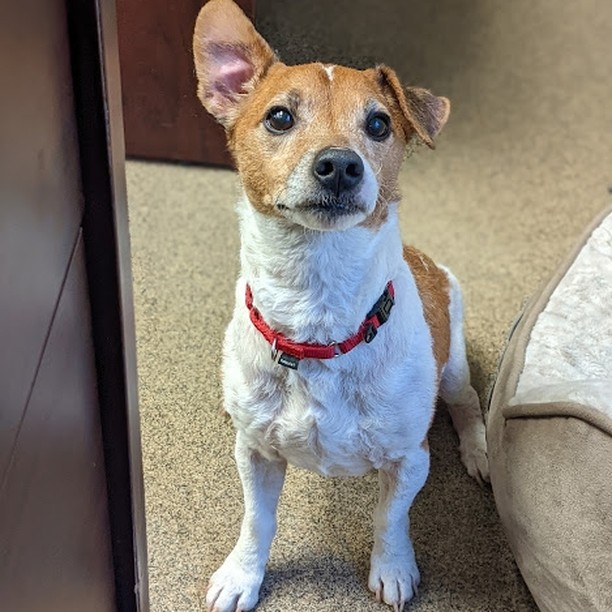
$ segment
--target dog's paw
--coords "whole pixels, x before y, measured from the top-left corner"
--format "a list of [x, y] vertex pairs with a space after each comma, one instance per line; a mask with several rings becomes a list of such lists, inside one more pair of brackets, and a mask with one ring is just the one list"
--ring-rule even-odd
[[420, 582], [420, 574], [413, 554], [384, 556], [372, 555], [368, 586], [370, 590], [375, 593], [377, 601], [385, 603], [393, 607], [395, 612], [402, 612], [405, 606], [418, 592], [418, 586]]
[[482, 437], [475, 435], [463, 440], [460, 445], [460, 454], [462, 462], [466, 468], [469, 475], [475, 479], [481, 485], [485, 482], [490, 482], [489, 471], [489, 466], [487, 452], [486, 439], [483, 433]]
[[245, 612], [252, 609], [257, 604], [261, 584], [263, 580], [263, 572], [244, 567], [230, 557], [224, 563], [212, 576], [209, 583], [206, 596], [206, 603], [208, 612]]

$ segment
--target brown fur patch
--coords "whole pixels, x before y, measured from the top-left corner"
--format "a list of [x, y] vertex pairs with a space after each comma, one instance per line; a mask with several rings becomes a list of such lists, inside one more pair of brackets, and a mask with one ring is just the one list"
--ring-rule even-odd
[[449, 290], [449, 282], [445, 273], [427, 256], [411, 246], [404, 246], [403, 254], [405, 259], [412, 271], [423, 306], [425, 319], [431, 331], [434, 355], [438, 370], [438, 377], [448, 359], [450, 346], [450, 320], [449, 305], [450, 301]]
[[395, 72], [386, 66], [382, 65], [377, 68], [378, 77], [382, 88], [386, 88], [390, 93], [399, 107], [403, 116], [403, 124], [406, 131], [406, 139], [410, 139], [411, 134], [416, 133], [421, 141], [431, 148], [435, 148], [433, 139], [447, 122], [450, 111], [450, 103], [448, 99], [443, 97], [437, 97], [427, 90], [422, 88], [413, 87], [403, 88]]

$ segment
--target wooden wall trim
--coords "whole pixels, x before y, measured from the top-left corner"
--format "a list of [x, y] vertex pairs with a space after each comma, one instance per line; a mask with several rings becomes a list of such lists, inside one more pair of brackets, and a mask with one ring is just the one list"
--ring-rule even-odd
[[143, 481], [137, 387], [134, 321], [124, 161], [124, 149], [115, 0], [67, 0], [73, 75], [78, 126], [84, 202], [83, 231], [92, 315], [92, 322], [107, 478], [118, 611], [123, 612], [149, 612]]
[[[126, 133], [127, 156], [148, 159], [207, 164], [234, 167], [227, 147], [224, 130], [204, 109], [196, 95], [197, 86], [192, 53], [192, 39], [196, 16], [206, 0], [117, 0], [119, 40], [123, 81], [123, 108]], [[236, 0], [248, 16], [253, 16], [255, 0]]]

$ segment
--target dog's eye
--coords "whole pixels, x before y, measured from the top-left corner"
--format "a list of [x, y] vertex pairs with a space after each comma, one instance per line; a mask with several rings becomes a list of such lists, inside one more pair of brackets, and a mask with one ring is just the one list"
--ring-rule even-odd
[[380, 141], [385, 140], [389, 135], [391, 131], [390, 126], [390, 120], [389, 116], [381, 112], [374, 112], [366, 119], [366, 131], [372, 139]]
[[265, 127], [271, 132], [276, 134], [285, 132], [292, 128], [294, 124], [294, 117], [288, 109], [284, 107], [278, 106], [271, 109], [266, 116], [264, 123]]

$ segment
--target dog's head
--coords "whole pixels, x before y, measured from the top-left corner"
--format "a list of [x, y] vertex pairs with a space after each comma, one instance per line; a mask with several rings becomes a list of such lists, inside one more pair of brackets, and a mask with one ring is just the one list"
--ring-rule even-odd
[[385, 65], [362, 71], [340, 66], [317, 64], [290, 66], [283, 64], [233, 0], [210, 0], [201, 10], [196, 23], [193, 45], [199, 97], [205, 107], [226, 129], [229, 145], [250, 203], [264, 214], [281, 216], [299, 225], [318, 230], [343, 229], [359, 224], [377, 226], [385, 219], [388, 204], [397, 198], [397, 178], [407, 143], [415, 138], [433, 148], [433, 140], [448, 119], [450, 101], [420, 88], [403, 88], [394, 72]]

